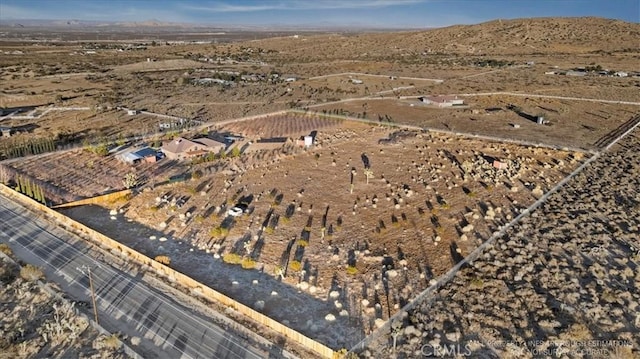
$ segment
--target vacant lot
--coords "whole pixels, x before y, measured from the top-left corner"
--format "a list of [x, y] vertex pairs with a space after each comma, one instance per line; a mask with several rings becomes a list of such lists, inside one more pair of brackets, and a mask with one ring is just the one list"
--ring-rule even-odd
[[[639, 106], [596, 103], [540, 98], [498, 95], [476, 96], [461, 97], [469, 106], [464, 108], [440, 108], [424, 105], [416, 99], [398, 100], [360, 100], [315, 107], [315, 111], [332, 113], [336, 111], [360, 117], [365, 114], [366, 118], [374, 121], [400, 123], [429, 128], [500, 137], [507, 139], [514, 139], [557, 146], [590, 149], [598, 148], [607, 144], [606, 136], [638, 115], [640, 110]], [[546, 125], [538, 125], [535, 121], [538, 115], [544, 116], [550, 123]], [[515, 105], [514, 109], [508, 108]]]
[[[80, 208], [70, 214], [97, 227], [112, 228], [108, 233], [150, 255], [169, 254], [176, 268], [185, 273], [191, 273], [215, 288], [251, 306], [262, 299], [265, 313], [337, 349], [352, 344], [428, 286], [429, 282], [445, 271], [575, 167], [582, 160], [582, 154], [497, 143], [412, 131], [396, 131], [385, 126], [373, 126], [346, 121], [341, 126], [318, 131], [316, 147], [308, 151], [294, 150], [287, 155], [273, 151], [258, 156], [230, 159], [225, 170], [183, 183], [159, 187], [136, 196], [124, 208], [124, 216], [145, 225], [149, 229], [121, 235], [119, 226], [101, 215], [82, 215]], [[238, 218], [227, 216], [225, 211], [240, 200], [249, 204], [250, 213]], [[240, 293], [232, 282], [249, 283], [254, 279], [269, 285], [254, 285]], [[258, 120], [244, 124], [247, 132], [257, 132], [263, 125]], [[500, 170], [492, 166], [494, 160], [501, 160], [507, 167]], [[300, 321], [299, 317], [323, 318], [329, 314], [326, 320]], [[217, 270], [204, 272], [197, 268], [212, 267]], [[272, 290], [287, 297], [269, 296]]]

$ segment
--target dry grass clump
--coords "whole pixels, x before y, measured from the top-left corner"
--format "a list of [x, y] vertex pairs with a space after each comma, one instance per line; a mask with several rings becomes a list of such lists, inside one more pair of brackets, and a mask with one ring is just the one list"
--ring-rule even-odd
[[11, 249], [8, 245], [4, 243], [0, 243], [0, 252], [1, 252], [7, 255], [7, 256], [11, 256], [13, 253]]
[[255, 268], [256, 264], [255, 260], [254, 260], [250, 258], [243, 258], [241, 264], [243, 269], [251, 269]]
[[159, 255], [154, 258], [156, 262], [158, 262], [168, 266], [170, 265], [171, 261], [170, 257], [169, 257], [165, 255]]
[[39, 268], [35, 266], [28, 264], [27, 265], [23, 267], [20, 271], [20, 277], [27, 281], [36, 281], [44, 277], [44, 275], [43, 271]]
[[302, 269], [302, 265], [299, 261], [295, 261], [290, 262], [289, 267], [291, 270], [296, 271], [300, 271]]
[[238, 254], [232, 253], [227, 253], [223, 256], [223, 260], [225, 263], [232, 264], [237, 264], [241, 263], [242, 259], [241, 258]]
[[99, 350], [102, 349], [116, 350], [120, 348], [122, 344], [117, 335], [118, 334], [112, 334], [108, 336], [102, 336], [94, 342], [94, 348]]

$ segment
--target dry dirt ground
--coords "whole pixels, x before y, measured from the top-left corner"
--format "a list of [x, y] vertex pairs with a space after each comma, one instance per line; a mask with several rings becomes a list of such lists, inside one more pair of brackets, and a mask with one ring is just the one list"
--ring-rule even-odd
[[[391, 122], [429, 128], [526, 141], [560, 147], [569, 147], [587, 149], [599, 149], [609, 142], [608, 135], [624, 125], [640, 114], [640, 106], [588, 102], [502, 95], [461, 97], [467, 106], [460, 108], [441, 108], [425, 105], [415, 98], [403, 100], [391, 99], [375, 100], [371, 99], [345, 102], [315, 107], [311, 110], [322, 112], [343, 111], [354, 116], [362, 116], [366, 112], [366, 119], [384, 123]], [[550, 123], [546, 125], [539, 125], [535, 123], [537, 115], [543, 115]], [[511, 105], [518, 107], [521, 114], [509, 109]]]
[[[393, 129], [348, 123], [338, 126], [335, 122], [319, 132], [319, 147], [305, 152], [288, 143], [283, 151], [255, 153], [240, 158], [175, 168], [179, 172], [201, 170], [204, 177], [143, 192], [113, 216], [107, 210], [84, 208], [70, 211], [115, 236], [127, 228], [126, 242], [150, 255], [171, 254], [176, 268], [186, 271], [195, 268], [194, 276], [248, 303], [335, 348], [352, 345], [474, 247], [584, 160], [582, 153], [503, 144], [432, 133], [395, 133]], [[87, 44], [0, 42], [0, 106], [89, 106], [92, 111], [51, 113], [35, 123], [1, 120], [0, 125], [36, 125], [25, 137], [71, 135], [92, 139], [101, 136], [139, 134], [158, 124], [143, 116], [127, 117], [110, 109], [120, 106], [215, 122], [294, 107], [301, 108], [341, 99], [374, 95], [383, 90], [395, 100], [367, 100], [331, 105], [326, 109], [345, 109], [376, 121], [385, 115], [394, 122], [513, 138], [580, 148], [600, 148], [638, 113], [638, 107], [507, 96], [466, 97], [470, 108], [450, 110], [426, 109], [396, 97], [504, 91], [640, 102], [638, 77], [615, 78], [591, 75], [583, 77], [544, 75], [549, 70], [599, 65], [608, 70], [637, 71], [639, 24], [594, 18], [510, 20], [424, 31], [399, 33], [302, 35], [228, 44], [161, 44], [140, 50], [117, 52], [109, 43]], [[16, 164], [64, 189], [89, 195], [119, 185], [125, 167], [73, 152], [70, 159], [30, 160]], [[575, 295], [596, 298], [591, 286], [601, 286], [597, 278], [570, 290], [538, 283], [520, 293], [506, 290], [484, 294], [483, 301], [501, 300], [494, 308], [476, 310], [506, 321], [509, 328], [525, 324], [524, 319], [513, 323], [497, 308], [527, 303], [533, 293], [566, 298], [571, 309]], [[555, 240], [535, 229], [550, 220], [567, 221], [583, 218], [579, 231], [599, 224], [580, 207], [573, 212], [545, 212], [512, 236], [521, 241], [538, 236], [543, 244]], [[300, 77], [296, 82], [262, 81], [207, 87], [191, 84], [192, 79], [220, 76], [228, 71]], [[263, 123], [227, 125], [230, 130], [298, 136], [318, 125], [312, 122], [288, 123], [278, 130]], [[532, 328], [514, 332], [522, 338], [544, 338], [544, 333], [558, 334], [560, 327], [543, 313], [539, 321], [533, 313], [519, 315], [531, 319]], [[232, 220], [224, 218], [226, 210], [244, 195], [253, 195], [251, 214]], [[462, 276], [444, 288], [475, 288], [489, 293], [493, 285], [484, 286], [495, 274], [488, 269], [487, 281]], [[504, 107], [514, 103], [528, 116], [544, 112], [552, 124], [542, 127]], [[637, 164], [636, 144], [628, 144], [610, 158]], [[253, 259], [244, 264], [259, 270], [244, 269], [221, 260], [228, 251]], [[308, 78], [345, 72], [381, 74], [384, 78], [356, 75], [364, 84], [351, 84], [348, 77]], [[619, 208], [618, 195], [588, 203], [590, 207]], [[445, 315], [434, 319], [446, 328], [432, 335], [454, 341]], [[608, 308], [614, 316], [611, 323], [628, 323], [625, 308]], [[406, 358], [423, 342], [414, 338], [402, 342]], [[486, 267], [505, 262], [503, 245], [496, 249]], [[443, 79], [443, 83], [385, 78], [400, 76]], [[490, 166], [493, 158], [508, 160], [508, 169], [501, 172]], [[623, 165], [602, 166], [602, 175], [618, 175]], [[592, 186], [584, 178], [574, 183], [592, 198]], [[554, 298], [537, 304], [559, 316]], [[367, 184], [362, 153], [370, 160], [372, 176]], [[446, 313], [448, 302], [461, 300], [453, 294], [433, 314]], [[572, 266], [584, 257], [559, 253]], [[514, 65], [495, 67], [480, 64], [494, 59]], [[627, 304], [627, 294], [609, 289]], [[551, 207], [565, 203], [557, 194]], [[278, 281], [277, 265], [287, 270]], [[547, 232], [572, 230], [558, 225]], [[414, 327], [433, 319], [421, 316]], [[502, 107], [501, 111], [485, 113], [489, 107]], [[431, 315], [429, 306], [415, 312]], [[610, 266], [625, 259], [610, 257]], [[500, 323], [493, 332], [507, 332]], [[607, 180], [595, 172], [593, 181]], [[593, 269], [584, 267], [573, 278]], [[499, 269], [506, 276], [518, 271]], [[546, 255], [536, 254], [537, 260], [548, 260]], [[461, 307], [481, 304], [462, 302]], [[353, 194], [349, 185], [354, 173]], [[531, 241], [522, 245], [530, 251]], [[594, 242], [586, 233], [583, 240]]]
[[110, 336], [104, 336], [91, 327], [86, 319], [77, 315], [72, 305], [53, 296], [50, 291], [42, 289], [48, 284], [37, 281], [32, 281], [32, 277], [21, 274], [19, 266], [0, 256], [0, 312], [0, 358], [115, 358], [128, 358], [120, 348], [120, 343]]
[[[228, 44], [144, 44], [140, 50], [117, 51], [128, 43], [102, 41], [72, 44], [63, 42], [49, 43], [0, 41], [0, 77], [3, 85], [0, 89], [0, 106], [8, 108], [20, 106], [82, 106], [107, 108], [119, 106], [142, 109], [184, 117], [198, 117], [211, 121], [216, 121], [320, 103], [330, 100], [360, 97], [384, 91], [399, 95], [411, 95], [509, 91], [633, 101], [638, 101], [638, 77], [619, 78], [596, 76], [577, 77], [545, 75], [547, 71], [599, 65], [607, 70], [636, 71], [639, 54], [635, 35], [640, 31], [637, 24], [590, 18], [577, 19], [546, 19], [493, 22], [470, 26], [458, 26], [421, 32], [358, 34], [301, 34], [300, 38], [284, 37]], [[114, 133], [140, 133], [148, 123], [143, 118], [130, 121], [110, 113], [85, 115], [70, 112], [40, 119], [32, 136], [47, 136], [72, 131], [83, 137], [103, 136]], [[230, 71], [268, 76], [273, 73], [302, 78], [292, 83], [261, 81], [237, 81], [231, 86], [199, 86], [189, 83], [191, 79], [219, 76]], [[309, 78], [346, 72], [371, 73], [382, 77], [359, 75], [351, 76], [364, 82], [359, 85], [348, 82], [348, 76], [313, 79]], [[443, 79], [444, 83], [400, 78], [391, 81], [390, 76], [401, 76]], [[502, 61], [515, 66], [487, 67], [480, 63], [491, 60]], [[409, 86], [413, 89], [392, 90]], [[521, 66], [532, 61], [533, 66]], [[574, 106], [561, 104], [562, 108]]]
[[442, 353], [454, 344], [460, 349], [455, 353], [470, 353], [471, 357], [514, 358], [555, 357], [561, 355], [568, 358], [637, 358], [640, 354], [640, 287], [640, 238], [638, 234], [640, 230], [640, 163], [638, 159], [640, 136], [637, 130], [587, 167], [538, 209], [511, 229], [488, 248], [480, 258], [460, 271], [451, 281], [420, 303], [399, 321], [396, 351], [387, 330], [361, 354], [367, 358], [410, 358], [438, 350]]
[[[408, 131], [347, 121], [328, 120], [330, 126], [318, 132], [316, 146], [310, 150], [293, 149], [289, 155], [274, 151], [227, 160], [229, 165], [207, 176], [209, 163], [194, 166], [191, 171], [201, 170], [206, 176], [183, 183], [160, 186], [137, 195], [119, 211], [129, 220], [146, 226], [123, 231], [124, 220], [119, 214], [110, 220], [108, 211], [80, 209], [64, 212], [153, 257], [163, 254], [169, 255], [175, 268], [189, 274], [248, 305], [253, 306], [336, 349], [352, 345], [427, 287], [431, 280], [443, 273], [577, 166], [585, 158], [582, 153], [535, 148], [418, 131]], [[319, 121], [301, 118], [301, 122], [283, 121], [273, 134], [283, 135], [308, 132]], [[236, 219], [226, 216], [225, 211], [243, 198], [248, 199], [251, 213]], [[263, 118], [229, 126], [241, 126], [248, 134], [261, 132]], [[249, 269], [222, 263], [229, 253], [235, 254]], [[494, 159], [502, 160], [509, 168], [500, 171], [492, 166]], [[367, 183], [366, 166], [372, 172]], [[216, 232], [216, 228], [228, 228], [228, 232]]]

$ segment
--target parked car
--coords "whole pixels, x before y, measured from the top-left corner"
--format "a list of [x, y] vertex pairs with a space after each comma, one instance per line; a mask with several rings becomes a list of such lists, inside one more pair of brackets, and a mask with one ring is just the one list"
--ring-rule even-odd
[[227, 211], [227, 215], [234, 217], [238, 217], [242, 215], [244, 212], [242, 209], [236, 206], [234, 206]]
[[235, 217], [239, 217], [240, 216], [246, 212], [248, 208], [247, 204], [243, 203], [238, 203], [227, 211], [227, 215]]

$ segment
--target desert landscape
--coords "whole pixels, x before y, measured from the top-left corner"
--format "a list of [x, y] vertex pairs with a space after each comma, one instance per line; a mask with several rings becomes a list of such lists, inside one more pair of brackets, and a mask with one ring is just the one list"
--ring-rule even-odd
[[[10, 37], [0, 37], [0, 182], [331, 349], [337, 357], [404, 358], [452, 355], [478, 357], [637, 357], [639, 350], [638, 284], [640, 199], [638, 195], [640, 102], [639, 23], [588, 17], [501, 20], [420, 31], [386, 32], [240, 32], [213, 38], [176, 30], [114, 31], [110, 38], [94, 39], [90, 29], [51, 33], [0, 26]], [[16, 276], [14, 265], [5, 263], [7, 303], [33, 301], [40, 311], [52, 311], [48, 295]], [[26, 351], [27, 340], [47, 342], [38, 326], [30, 340], [13, 335], [13, 341], [0, 343], [0, 350], [31, 358], [45, 349]], [[79, 335], [82, 357], [111, 356], [88, 329]], [[274, 339], [274, 328], [234, 314], [229, 316]], [[282, 346], [303, 358], [313, 350], [290, 338]], [[21, 310], [8, 308], [5, 328], [18, 328]]]

